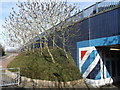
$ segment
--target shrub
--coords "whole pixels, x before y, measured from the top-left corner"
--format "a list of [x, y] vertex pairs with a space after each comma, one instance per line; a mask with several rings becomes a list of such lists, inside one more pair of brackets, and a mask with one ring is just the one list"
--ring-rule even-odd
[[3, 48], [2, 49], [2, 56], [6, 55], [5, 54], [5, 52]]

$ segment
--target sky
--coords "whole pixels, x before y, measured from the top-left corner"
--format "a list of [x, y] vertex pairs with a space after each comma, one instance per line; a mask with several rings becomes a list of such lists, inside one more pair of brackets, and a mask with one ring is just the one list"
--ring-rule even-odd
[[[16, 8], [14, 9], [17, 10], [16, 6], [17, 0], [0, 0], [0, 43], [6, 48], [12, 48], [8, 46], [5, 42], [6, 39], [4, 35], [1, 35], [4, 30], [4, 28], [2, 28], [2, 26], [4, 23], [5, 18], [7, 18], [9, 16], [10, 12], [12, 9], [12, 7]], [[77, 5], [81, 10], [84, 9], [93, 4], [96, 2], [102, 1], [100, 0], [66, 0], [70, 3], [76, 3]], [[26, 0], [18, 0], [23, 2]]]

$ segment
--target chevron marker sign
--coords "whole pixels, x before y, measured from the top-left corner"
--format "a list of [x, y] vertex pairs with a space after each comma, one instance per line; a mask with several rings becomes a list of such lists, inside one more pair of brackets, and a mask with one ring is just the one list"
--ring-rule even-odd
[[[103, 80], [104, 78], [104, 80], [110, 78], [111, 78], [111, 77], [106, 68], [104, 64], [103, 63], [102, 57], [101, 59], [99, 52], [100, 54], [100, 52], [98, 49], [97, 51], [95, 47], [85, 47], [83, 48], [79, 48], [79, 68], [83, 76], [83, 78], [88, 79], [90, 80], [88, 81], [93, 80], [97, 80], [97, 83], [100, 83], [100, 81], [102, 85], [103, 83], [104, 82], [100, 80]], [[108, 80], [105, 82], [108, 83]]]

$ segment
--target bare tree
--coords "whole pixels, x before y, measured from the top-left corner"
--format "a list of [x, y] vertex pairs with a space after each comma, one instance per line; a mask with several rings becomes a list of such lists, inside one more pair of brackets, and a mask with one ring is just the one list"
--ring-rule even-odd
[[[29, 42], [34, 44], [35, 43], [35, 39], [37, 36], [40, 40], [40, 41], [44, 38], [45, 45], [44, 47], [46, 47], [52, 59], [53, 63], [55, 63], [54, 57], [53, 56], [49, 48], [48, 43], [48, 37], [52, 37], [49, 35], [53, 34], [53, 37], [49, 39], [51, 39], [53, 43], [53, 47], [55, 45], [59, 47], [55, 42], [56, 38], [55, 40], [56, 34], [53, 32], [58, 31], [66, 30], [63, 28], [67, 28], [68, 19], [73, 15], [77, 13], [78, 11], [78, 7], [77, 9], [76, 5], [71, 5], [66, 2], [68, 1], [57, 1], [59, 0], [53, 1], [50, 0], [42, 2], [39, 0], [29, 0], [26, 2], [18, 2], [17, 6], [18, 8], [18, 12], [15, 11], [13, 7], [11, 12], [9, 17], [10, 18], [6, 19], [5, 25], [3, 26], [6, 30], [7, 31], [7, 35], [9, 38], [10, 44], [15, 45], [21, 46], [24, 47], [29, 44]], [[65, 35], [62, 35], [63, 41], [63, 46], [65, 53], [66, 53], [64, 45], [65, 41], [65, 40], [63, 36]], [[41, 48], [43, 48], [42, 47], [40, 44]]]

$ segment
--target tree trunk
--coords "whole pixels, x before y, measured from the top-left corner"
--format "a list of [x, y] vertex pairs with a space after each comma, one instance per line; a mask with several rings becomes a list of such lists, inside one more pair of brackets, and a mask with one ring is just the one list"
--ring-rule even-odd
[[40, 41], [40, 54], [43, 55], [42, 46], [42, 41]]
[[[51, 53], [49, 48], [47, 42], [46, 42], [45, 43], [45, 47], [46, 47], [49, 54], [51, 58], [53, 63], [55, 63], [54, 57], [53, 57], [52, 53]], [[45, 41], [47, 41], [47, 38], [45, 37], [44, 36], [45, 40]]]

